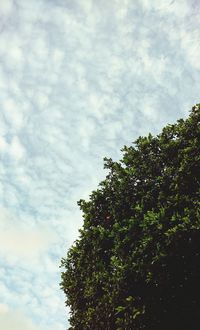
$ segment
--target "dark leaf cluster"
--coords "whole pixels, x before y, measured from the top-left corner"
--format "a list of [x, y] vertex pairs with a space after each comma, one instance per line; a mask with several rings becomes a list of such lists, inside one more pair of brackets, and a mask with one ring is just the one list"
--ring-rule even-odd
[[189, 329], [194, 330], [199, 329], [200, 319], [200, 166], [200, 105], [196, 105], [192, 109], [189, 116], [186, 120], [178, 120], [175, 124], [166, 126], [158, 136], [139, 137], [132, 146], [123, 148], [123, 159], [118, 162], [105, 158], [105, 166], [109, 171], [107, 177], [91, 195], [89, 201], [81, 200], [78, 203], [83, 212], [84, 220], [83, 227], [80, 231], [80, 236], [68, 252], [67, 257], [62, 259], [63, 272], [61, 286], [67, 297], [66, 304], [71, 308], [70, 329], [79, 330], [112, 330], [133, 329], [162, 330], [166, 329], [177, 330]]

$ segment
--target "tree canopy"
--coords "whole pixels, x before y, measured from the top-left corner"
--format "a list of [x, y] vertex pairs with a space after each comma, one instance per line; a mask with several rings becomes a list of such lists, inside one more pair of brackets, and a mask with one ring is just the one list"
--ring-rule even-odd
[[140, 137], [129, 147], [125, 146], [122, 150], [123, 158], [118, 162], [105, 158], [105, 166], [109, 171], [104, 181], [100, 183], [97, 190], [91, 193], [89, 201], [81, 200], [77, 203], [83, 212], [84, 222], [80, 235], [68, 252], [67, 257], [62, 259], [63, 268], [61, 286], [67, 297], [66, 304], [71, 308], [70, 329], [80, 330], [123, 329], [171, 330], [188, 329], [194, 330], [199, 328], [200, 316], [200, 197], [200, 105], [196, 105], [192, 109], [189, 116], [186, 120], [180, 119], [174, 124], [165, 126], [159, 135], [153, 136]]

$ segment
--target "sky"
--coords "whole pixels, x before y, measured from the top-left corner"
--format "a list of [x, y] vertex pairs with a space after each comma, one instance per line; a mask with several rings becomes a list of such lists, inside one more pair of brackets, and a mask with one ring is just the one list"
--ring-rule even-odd
[[187, 117], [192, 106], [199, 102], [200, 64], [200, 2], [196, 0], [133, 0], [0, 0], [0, 298], [0, 330], [64, 330], [70, 327], [67, 320], [69, 313], [65, 306], [65, 298], [59, 287], [61, 269], [59, 267], [61, 258], [66, 256], [67, 250], [78, 236], [78, 230], [82, 224], [82, 217], [76, 202], [82, 198], [87, 199], [91, 192], [106, 175], [103, 165], [104, 156], [118, 160], [122, 158], [121, 148], [125, 145], [129, 146], [139, 135], [158, 134], [165, 125]]

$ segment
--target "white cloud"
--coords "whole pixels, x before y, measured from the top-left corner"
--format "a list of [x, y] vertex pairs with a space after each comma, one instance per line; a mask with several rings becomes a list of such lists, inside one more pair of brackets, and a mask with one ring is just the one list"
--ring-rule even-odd
[[21, 161], [25, 154], [25, 149], [21, 143], [19, 138], [16, 136], [13, 137], [10, 143], [7, 142], [4, 136], [0, 136], [0, 148], [1, 152], [8, 155], [15, 161]]
[[4, 304], [0, 304], [0, 327], [1, 329], [10, 330], [41, 330], [43, 329], [39, 326], [33, 323], [31, 319], [24, 315], [23, 311], [11, 309], [6, 305]]
[[41, 257], [49, 248], [52, 243], [54, 243], [57, 237], [54, 232], [43, 226], [37, 227], [28, 225], [20, 222], [22, 220], [9, 214], [8, 210], [1, 208], [0, 229], [0, 255], [6, 258], [7, 262], [17, 260], [23, 264], [24, 260], [28, 259], [29, 261], [37, 259]]
[[170, 15], [174, 15], [179, 17], [183, 17], [188, 13], [189, 5], [188, 7], [188, 2], [187, 0], [175, 1], [169, 0], [165, 0], [165, 2], [162, 2], [158, 0], [151, 1], [149, 0], [142, 0], [142, 3], [145, 9], [152, 10], [152, 9], [158, 11], [159, 14]]
[[23, 57], [23, 56], [22, 52], [20, 48], [15, 46], [16, 47], [13, 47], [10, 51], [11, 60], [17, 62], [15, 63], [20, 63], [22, 61]]
[[7, 305], [5, 304], [0, 303], [0, 314], [4, 314], [8, 312], [9, 309]]
[[12, 0], [4, 0], [0, 2], [0, 14], [7, 15], [11, 12], [13, 3]]
[[36, 101], [38, 104], [39, 108], [43, 109], [44, 111], [44, 109], [48, 104], [48, 96], [45, 94], [40, 92], [35, 95]]
[[5, 152], [8, 145], [4, 137], [0, 136], [0, 150], [4, 152]]
[[194, 31], [182, 31], [181, 34], [181, 43], [185, 53], [188, 61], [195, 69], [199, 70], [200, 68], [199, 53], [200, 55], [200, 31], [198, 26]]
[[19, 137], [18, 136], [14, 136], [10, 144], [9, 148], [9, 152], [12, 157], [16, 160], [19, 160], [23, 158], [25, 153], [25, 149], [20, 141]]
[[63, 63], [64, 57], [65, 56], [64, 52], [59, 49], [54, 49], [56, 50], [52, 51], [52, 60], [54, 67], [54, 69], [58, 70], [56, 71], [60, 70], [61, 64]]
[[[24, 117], [23, 110], [17, 102], [10, 98], [6, 98], [2, 103], [3, 103], [3, 108], [5, 112], [5, 116], [8, 121], [9, 121], [11, 125], [15, 127], [15, 129], [20, 129], [24, 123]], [[15, 87], [15, 91], [18, 92], [18, 91]]]
[[128, 12], [128, 8], [129, 2], [128, 0], [117, 0], [116, 2], [115, 0], [115, 5], [114, 9], [116, 13], [116, 17], [119, 19], [124, 19], [126, 16]]

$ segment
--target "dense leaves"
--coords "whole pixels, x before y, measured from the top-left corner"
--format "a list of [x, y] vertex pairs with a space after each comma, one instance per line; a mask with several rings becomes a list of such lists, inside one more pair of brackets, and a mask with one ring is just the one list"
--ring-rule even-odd
[[123, 159], [119, 162], [115, 162], [110, 159], [105, 159], [105, 167], [109, 169], [109, 173], [104, 181], [100, 183], [99, 188], [91, 193], [89, 201], [80, 200], [79, 204], [84, 216], [84, 224], [80, 232], [80, 237], [69, 250], [67, 257], [62, 260], [63, 271], [61, 286], [67, 297], [66, 303], [71, 307], [70, 329], [80, 330], [123, 329], [146, 329], [151, 330], [160, 329], [198, 329], [200, 322], [200, 213], [199, 205], [200, 189], [200, 105], [195, 105], [192, 110], [187, 120], [178, 120], [176, 124], [166, 126], [159, 135], [155, 137], [150, 134], [146, 137], [139, 137], [133, 146], [123, 148]]

